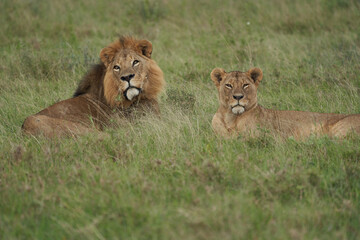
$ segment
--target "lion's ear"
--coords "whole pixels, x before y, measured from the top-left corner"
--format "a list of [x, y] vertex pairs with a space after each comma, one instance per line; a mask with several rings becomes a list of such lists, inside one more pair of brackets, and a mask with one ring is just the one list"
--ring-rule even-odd
[[220, 84], [220, 83], [224, 78], [226, 74], [225, 70], [221, 68], [216, 68], [214, 69], [213, 69], [210, 75], [211, 75], [211, 78], [217, 88], [219, 88]]
[[252, 68], [247, 72], [250, 77], [254, 82], [256, 86], [258, 86], [263, 77], [263, 74], [261, 69], [259, 68]]
[[146, 40], [140, 40], [139, 42], [138, 40], [137, 47], [137, 51], [141, 54], [149, 58], [151, 58], [152, 50], [152, 43], [150, 41]]
[[100, 58], [103, 63], [104, 63], [106, 67], [112, 62], [116, 53], [116, 49], [115, 49], [111, 47], [106, 47], [102, 49], [100, 53]]

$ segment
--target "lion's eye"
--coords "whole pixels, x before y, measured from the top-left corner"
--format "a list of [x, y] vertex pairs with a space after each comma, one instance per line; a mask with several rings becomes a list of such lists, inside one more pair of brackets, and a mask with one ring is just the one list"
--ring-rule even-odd
[[138, 60], [134, 60], [133, 62], [133, 66], [135, 66], [139, 64], [139, 61]]
[[120, 70], [120, 66], [116, 65], [113, 67], [114, 71], [119, 71]]
[[229, 89], [232, 89], [232, 85], [230, 84], [225, 84], [225, 87]]
[[243, 87], [243, 89], [245, 89], [249, 87], [249, 84], [244, 84]]

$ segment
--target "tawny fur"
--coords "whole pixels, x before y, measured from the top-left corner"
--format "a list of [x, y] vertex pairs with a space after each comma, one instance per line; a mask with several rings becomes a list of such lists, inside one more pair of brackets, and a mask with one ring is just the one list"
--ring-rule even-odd
[[300, 140], [308, 137], [312, 135], [318, 136], [323, 135], [327, 135], [331, 137], [344, 137], [350, 133], [354, 132], [360, 135], [360, 114], [353, 114], [349, 115], [343, 114], [321, 113], [298, 111], [282, 111], [263, 108], [257, 101], [257, 89], [262, 79], [262, 71], [258, 68], [253, 68], [246, 72], [241, 72], [237, 71], [226, 73], [222, 68], [215, 68], [211, 74], [211, 78], [218, 90], [220, 105], [212, 121], [212, 127], [217, 134], [227, 138], [236, 137], [240, 134], [245, 137], [257, 137], [263, 129], [267, 130], [274, 134], [285, 138], [290, 137]]
[[[72, 98], [56, 103], [34, 115], [27, 117], [22, 126], [23, 133], [34, 135], [43, 135], [50, 138], [57, 136], [71, 135], [75, 135], [90, 131], [95, 128], [100, 130], [109, 124], [110, 120], [114, 115], [127, 117], [132, 110], [147, 111], [159, 114], [158, 95], [162, 91], [165, 84], [162, 71], [155, 62], [151, 59], [152, 45], [148, 40], [139, 40], [129, 37], [121, 37], [120, 39], [112, 43], [101, 51], [100, 56], [101, 62], [91, 67], [80, 83]], [[136, 97], [126, 92], [131, 88], [136, 88], [137, 91], [128, 91], [134, 93], [139, 93]], [[129, 101], [128, 96], [132, 97]]]

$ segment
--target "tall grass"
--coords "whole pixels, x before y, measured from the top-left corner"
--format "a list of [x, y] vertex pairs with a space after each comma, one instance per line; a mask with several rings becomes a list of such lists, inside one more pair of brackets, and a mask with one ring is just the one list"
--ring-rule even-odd
[[[264, 78], [259, 89], [259, 104], [269, 108], [345, 113], [360, 113], [360, 9], [358, 1], [331, 0], [299, 1], [276, 0], [272, 1], [141, 1], [46, 1], [5, 0], [0, 3], [0, 163], [0, 239], [358, 239], [360, 235], [360, 138], [355, 135], [343, 140], [324, 138], [313, 138], [300, 142], [289, 139], [282, 141], [267, 134], [255, 139], [224, 140], [214, 135], [211, 129], [211, 119], [218, 106], [217, 93], [208, 75], [214, 67], [245, 71], [255, 66], [264, 70]], [[154, 48], [153, 57], [165, 73], [168, 88], [161, 98], [162, 118], [147, 116], [132, 122], [125, 122], [116, 127], [78, 137], [53, 140], [23, 136], [19, 129], [25, 117], [72, 95], [80, 79], [92, 63], [96, 63], [101, 49], [116, 38], [121, 33], [151, 40]]]

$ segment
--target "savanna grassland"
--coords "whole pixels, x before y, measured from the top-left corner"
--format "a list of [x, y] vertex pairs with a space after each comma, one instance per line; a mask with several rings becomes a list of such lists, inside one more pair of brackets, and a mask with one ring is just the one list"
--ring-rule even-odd
[[[298, 1], [285, 0], [231, 1], [206, 1], [144, 0], [126, 1], [70, 0], [55, 1], [1, 0], [0, 8], [0, 239], [360, 239], [360, 136], [350, 136], [343, 140], [313, 137], [301, 142], [290, 139], [282, 140], [265, 133], [260, 138], [227, 140], [216, 137], [211, 129], [211, 119], [218, 106], [217, 93], [208, 75], [214, 67], [221, 67], [227, 70], [247, 70], [252, 67], [260, 67], [265, 75], [258, 91], [258, 98], [261, 105], [268, 108], [343, 113], [360, 113], [360, 1], [332, 0]], [[84, 73], [94, 63], [98, 63], [100, 50], [121, 34], [149, 39], [153, 44], [153, 57], [164, 71], [167, 87], [161, 98], [162, 118], [144, 117], [131, 123], [78, 137], [53, 140], [23, 136], [20, 130], [24, 118], [58, 101], [71, 97]]]

